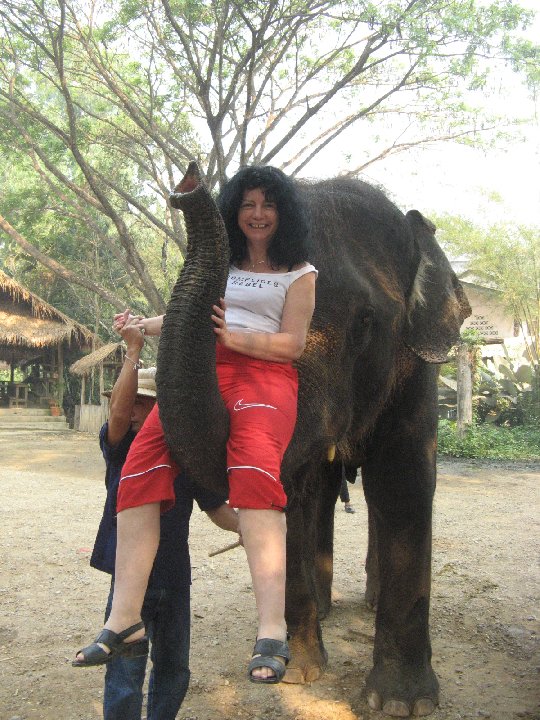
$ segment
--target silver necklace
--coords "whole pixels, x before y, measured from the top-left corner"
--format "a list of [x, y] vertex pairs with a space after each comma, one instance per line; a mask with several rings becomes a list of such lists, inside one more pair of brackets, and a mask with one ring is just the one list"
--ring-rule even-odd
[[267, 261], [265, 260], [261, 260], [263, 261], [258, 261], [254, 263], [251, 264], [249, 268], [249, 271], [254, 271], [256, 266], [262, 264], [267, 264]]

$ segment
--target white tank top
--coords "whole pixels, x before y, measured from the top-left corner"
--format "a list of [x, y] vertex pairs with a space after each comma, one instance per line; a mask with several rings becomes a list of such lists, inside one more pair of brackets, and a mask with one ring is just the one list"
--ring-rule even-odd
[[238, 269], [234, 266], [230, 266], [225, 296], [226, 308], [226, 320], [228, 329], [232, 331], [276, 333], [280, 331], [283, 309], [288, 289], [297, 279], [310, 272], [319, 273], [312, 264], [307, 264], [296, 271], [280, 273], [254, 273]]

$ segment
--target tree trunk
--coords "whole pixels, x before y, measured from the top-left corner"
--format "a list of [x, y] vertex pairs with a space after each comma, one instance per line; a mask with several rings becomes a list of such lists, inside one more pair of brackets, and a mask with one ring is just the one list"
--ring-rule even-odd
[[468, 346], [465, 342], [458, 345], [457, 362], [457, 427], [458, 433], [462, 438], [465, 433], [467, 426], [472, 425], [472, 377]]

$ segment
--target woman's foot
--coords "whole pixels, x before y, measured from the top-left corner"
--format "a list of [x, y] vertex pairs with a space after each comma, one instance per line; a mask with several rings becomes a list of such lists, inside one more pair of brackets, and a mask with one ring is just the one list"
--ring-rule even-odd
[[279, 682], [283, 679], [290, 656], [287, 641], [276, 640], [268, 638], [257, 639], [254, 648], [252, 658], [248, 666], [248, 676], [251, 682], [266, 684], [274, 684]]
[[119, 656], [130, 657], [140, 657], [148, 654], [148, 639], [145, 635], [144, 623], [140, 621], [118, 633], [108, 628], [104, 628], [93, 643], [78, 652], [75, 661], [71, 662], [74, 667], [84, 667], [105, 664], [113, 657]]

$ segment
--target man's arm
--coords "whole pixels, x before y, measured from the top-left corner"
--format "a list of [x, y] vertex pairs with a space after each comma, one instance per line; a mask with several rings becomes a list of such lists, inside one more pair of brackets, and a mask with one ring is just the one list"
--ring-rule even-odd
[[205, 511], [212, 522], [222, 529], [238, 533], [240, 536], [240, 530], [238, 517], [238, 513], [225, 502], [221, 506], [215, 509]]
[[110, 400], [107, 441], [110, 446], [116, 446], [126, 434], [130, 427], [132, 410], [135, 402], [138, 385], [138, 368], [140, 353], [144, 344], [144, 335], [136, 324], [137, 320], [133, 319], [128, 321], [119, 331], [127, 346], [127, 350], [121, 371], [113, 389]]

